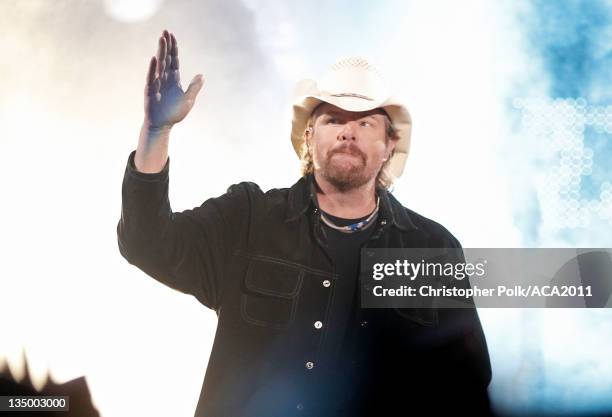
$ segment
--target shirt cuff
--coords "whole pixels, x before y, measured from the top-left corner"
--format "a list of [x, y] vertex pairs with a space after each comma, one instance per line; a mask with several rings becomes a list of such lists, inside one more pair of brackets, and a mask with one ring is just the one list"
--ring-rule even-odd
[[154, 173], [145, 173], [138, 171], [135, 165], [134, 161], [136, 150], [134, 150], [129, 155], [126, 169], [126, 173], [132, 177], [139, 180], [152, 182], [165, 181], [168, 179], [169, 169], [169, 156], [167, 159], [166, 163], [160, 172]]

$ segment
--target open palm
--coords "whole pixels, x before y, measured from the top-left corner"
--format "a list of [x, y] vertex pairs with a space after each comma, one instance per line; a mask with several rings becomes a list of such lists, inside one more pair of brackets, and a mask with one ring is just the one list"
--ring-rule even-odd
[[183, 91], [180, 82], [178, 50], [177, 42], [174, 34], [164, 30], [159, 40], [157, 56], [153, 56], [150, 61], [145, 90], [145, 121], [150, 128], [159, 129], [168, 128], [184, 119], [194, 105], [196, 97], [203, 84], [203, 79], [201, 74], [196, 75], [192, 80], [187, 90]]

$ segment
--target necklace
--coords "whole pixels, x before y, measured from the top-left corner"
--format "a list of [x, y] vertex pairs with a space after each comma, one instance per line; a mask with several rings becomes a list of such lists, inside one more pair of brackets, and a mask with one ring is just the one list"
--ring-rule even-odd
[[340, 231], [346, 233], [353, 233], [363, 229], [367, 227], [377, 215], [379, 208], [379, 197], [377, 197], [376, 206], [373, 212], [365, 219], [356, 223], [344, 226], [339, 226], [335, 224], [321, 211], [321, 218], [326, 225], [332, 228]]

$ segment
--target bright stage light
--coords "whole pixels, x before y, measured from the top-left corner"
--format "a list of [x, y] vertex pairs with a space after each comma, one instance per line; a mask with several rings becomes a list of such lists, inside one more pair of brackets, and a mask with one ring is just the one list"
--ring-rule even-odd
[[142, 21], [149, 19], [158, 11], [163, 1], [164, 0], [133, 0], [129, 1], [121, 0], [104, 0], [105, 9], [111, 17], [119, 21], [128, 23]]

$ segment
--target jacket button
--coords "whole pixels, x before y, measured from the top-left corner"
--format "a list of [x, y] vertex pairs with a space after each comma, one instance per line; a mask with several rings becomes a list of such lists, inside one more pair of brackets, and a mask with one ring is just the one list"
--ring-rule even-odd
[[298, 411], [302, 411], [303, 409], [304, 408], [302, 403], [298, 403], [296, 407]]
[[326, 281], [325, 279], [322, 283], [322, 284], [324, 287], [328, 287], [332, 284], [331, 283], [330, 281], [326, 279]]
[[314, 326], [316, 329], [320, 329], [323, 325], [324, 324], [320, 321], [316, 321], [314, 324]]
[[364, 320], [365, 321], [361, 321], [360, 325], [362, 326], [360, 327], [366, 327], [368, 325], [368, 321]]
[[309, 370], [314, 368], [314, 363], [310, 361], [307, 361], [305, 365], [308, 370], [309, 368]]
[[384, 219], [382, 220], [381, 220], [380, 224], [382, 225], [386, 225], [387, 221]]

